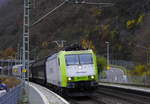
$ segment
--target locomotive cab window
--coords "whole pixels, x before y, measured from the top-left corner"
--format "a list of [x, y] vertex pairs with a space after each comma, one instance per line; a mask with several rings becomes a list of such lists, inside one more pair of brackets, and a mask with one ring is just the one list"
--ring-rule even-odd
[[79, 63], [78, 55], [66, 55], [66, 60], [67, 66], [72, 65], [78, 65]]
[[93, 64], [92, 54], [80, 54], [78, 55], [66, 55], [66, 62], [67, 66], [72, 65], [78, 65], [81, 64], [79, 65], [86, 64]]
[[92, 55], [90, 54], [80, 54], [79, 56], [80, 64], [93, 64], [93, 62]]

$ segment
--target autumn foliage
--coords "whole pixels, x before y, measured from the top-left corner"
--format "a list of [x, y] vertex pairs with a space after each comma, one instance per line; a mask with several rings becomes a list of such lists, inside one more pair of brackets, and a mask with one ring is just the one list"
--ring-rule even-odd
[[150, 75], [150, 70], [149, 72], [150, 66], [150, 65], [139, 65], [135, 66], [134, 70], [130, 71], [130, 74], [134, 76], [143, 76]]
[[95, 51], [95, 47], [92, 41], [93, 40], [89, 40], [83, 39], [81, 42], [82, 47], [86, 49], [91, 49]]
[[0, 58], [6, 59], [15, 58], [16, 52], [17, 51], [13, 48], [6, 48], [5, 50], [0, 52]]
[[7, 88], [12, 88], [16, 86], [21, 83], [21, 81], [15, 78], [11, 77], [0, 77], [0, 81], [1, 79], [2, 83], [4, 83], [9, 87]]

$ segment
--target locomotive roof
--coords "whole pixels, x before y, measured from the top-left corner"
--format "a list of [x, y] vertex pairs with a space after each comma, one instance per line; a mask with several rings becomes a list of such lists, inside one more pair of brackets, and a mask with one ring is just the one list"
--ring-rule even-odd
[[40, 60], [38, 60], [34, 62], [33, 62], [31, 66], [37, 66], [44, 65], [45, 61], [52, 60], [52, 59], [57, 57], [57, 55], [62, 54], [78, 54], [87, 53], [91, 53], [94, 51], [90, 50], [77, 50], [67, 51], [63, 50], [58, 53], [56, 53], [52, 55], [50, 55]]

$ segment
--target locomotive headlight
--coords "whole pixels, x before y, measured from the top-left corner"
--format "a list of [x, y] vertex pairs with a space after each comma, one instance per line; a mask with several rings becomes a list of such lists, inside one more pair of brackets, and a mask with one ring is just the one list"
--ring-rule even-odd
[[80, 67], [79, 65], [79, 69], [82, 69], [81, 65]]
[[72, 80], [71, 77], [68, 77], [68, 80], [71, 81]]
[[91, 79], [94, 79], [94, 76], [91, 76]]

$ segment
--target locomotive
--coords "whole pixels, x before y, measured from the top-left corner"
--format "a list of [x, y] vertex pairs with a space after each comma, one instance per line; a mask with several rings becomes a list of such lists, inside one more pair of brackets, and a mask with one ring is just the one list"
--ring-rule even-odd
[[31, 74], [32, 77], [30, 78], [32, 81], [37, 83], [48, 87], [52, 89], [54, 89], [54, 91], [61, 93], [66, 93], [72, 96], [87, 95], [94, 91], [98, 84], [97, 85], [98, 77], [98, 72], [97, 68], [96, 57], [93, 51], [91, 50], [82, 50], [68, 51], [64, 51], [64, 50], [59, 52], [45, 58], [41, 60], [37, 61], [36, 61], [30, 66]]

